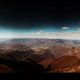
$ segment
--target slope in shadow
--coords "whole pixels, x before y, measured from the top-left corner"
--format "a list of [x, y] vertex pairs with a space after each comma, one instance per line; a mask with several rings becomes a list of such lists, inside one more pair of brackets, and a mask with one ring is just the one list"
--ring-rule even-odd
[[36, 73], [34, 74], [43, 73], [45, 72], [42, 66], [37, 63], [34, 61], [30, 59], [27, 59], [29, 60], [25, 62], [25, 61], [18, 62], [16, 61], [5, 60], [0, 58], [0, 64], [2, 64], [3, 66], [3, 64], [11, 68], [13, 69], [11, 70], [13, 70], [17, 73], [22, 73], [33, 74]]

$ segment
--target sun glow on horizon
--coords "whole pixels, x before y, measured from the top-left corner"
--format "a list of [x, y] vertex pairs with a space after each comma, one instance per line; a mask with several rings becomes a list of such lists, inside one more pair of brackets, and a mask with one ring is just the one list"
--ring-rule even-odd
[[51, 32], [53, 31], [49, 32], [51, 31], [46, 31], [42, 29], [40, 30], [41, 29], [34, 31], [30, 32], [28, 31], [22, 32], [24, 31], [18, 32], [20, 31], [12, 31], [6, 30], [2, 29], [4, 30], [0, 32], [0, 38], [10, 38], [8, 39], [17, 38], [39, 38], [52, 39], [69, 39], [76, 40], [80, 40], [80, 28], [76, 31], [63, 31], [66, 30], [70, 30], [70, 28], [68, 27], [62, 27], [60, 31], [55, 31]]
[[48, 39], [46, 38], [51, 39], [71, 39], [80, 40], [80, 31], [70, 32], [49, 32], [41, 31], [37, 31], [39, 32], [26, 33], [23, 34], [19, 33], [8, 33], [0, 34], [0, 38], [45, 38]]

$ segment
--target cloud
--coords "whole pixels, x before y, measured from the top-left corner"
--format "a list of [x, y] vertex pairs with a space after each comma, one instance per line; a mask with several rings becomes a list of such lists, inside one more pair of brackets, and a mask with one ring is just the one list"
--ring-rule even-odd
[[42, 30], [38, 30], [40, 31], [36, 32], [36, 34], [40, 34], [45, 32]]
[[80, 31], [80, 28], [78, 28], [78, 31]]
[[63, 30], [69, 29], [69, 27], [62, 27]]
[[42, 30], [40, 30], [36, 32], [21, 34], [23, 33], [6, 33], [2, 34], [4, 33], [0, 34], [0, 38], [42, 38], [55, 39], [71, 39], [80, 40], [80, 31], [68, 32], [46, 32]]

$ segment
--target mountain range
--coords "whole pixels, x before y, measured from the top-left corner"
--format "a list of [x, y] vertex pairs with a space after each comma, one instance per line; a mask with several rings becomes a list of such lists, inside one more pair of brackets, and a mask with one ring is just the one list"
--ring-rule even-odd
[[17, 39], [19, 38], [16, 38], [12, 39], [5, 39], [3, 42], [1, 39], [0, 44], [7, 44], [5, 45], [14, 44], [22, 44], [26, 45], [30, 47], [42, 47], [40, 46], [45, 47], [56, 45], [71, 45], [75, 46], [80, 45], [80, 40], [74, 40], [60, 39], [45, 39], [39, 38], [41, 39], [35, 38], [21, 38]]

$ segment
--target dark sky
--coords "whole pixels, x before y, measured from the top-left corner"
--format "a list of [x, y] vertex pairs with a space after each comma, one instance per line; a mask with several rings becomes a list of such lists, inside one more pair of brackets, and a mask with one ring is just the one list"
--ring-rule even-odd
[[37, 28], [39, 27], [43, 27], [47, 28], [51, 26], [51, 27], [55, 26], [53, 27], [58, 28], [63, 26], [67, 26], [69, 27], [74, 26], [78, 25], [76, 26], [80, 25], [80, 6], [79, 2], [69, 2], [71, 1], [67, 2], [69, 1], [65, 2], [67, 1], [61, 2], [55, 1], [51, 2], [53, 1], [44, 1], [46, 2], [40, 1], [3, 1], [5, 2], [0, 2], [0, 26], [5, 28], [18, 29], [35, 29], [37, 26]]

